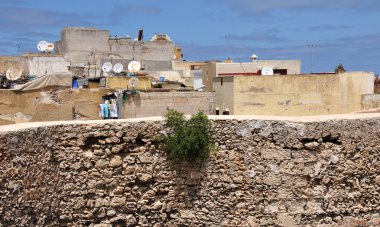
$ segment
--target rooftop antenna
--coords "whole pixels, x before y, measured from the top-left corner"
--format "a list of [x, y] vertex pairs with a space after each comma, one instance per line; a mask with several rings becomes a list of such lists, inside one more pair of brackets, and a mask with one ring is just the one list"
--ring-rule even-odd
[[311, 52], [311, 60], [310, 58], [311, 62], [311, 73], [313, 73], [314, 63], [314, 52], [316, 45], [312, 44], [306, 44], [306, 47], [309, 48], [310, 48]]
[[[245, 74], [246, 72], [244, 68], [240, 58], [237, 57], [237, 55], [235, 55], [236, 58], [239, 62], [242, 69]], [[229, 40], [226, 34], [225, 37], [225, 38], [231, 49], [232, 50], [234, 51], [234, 49]]]

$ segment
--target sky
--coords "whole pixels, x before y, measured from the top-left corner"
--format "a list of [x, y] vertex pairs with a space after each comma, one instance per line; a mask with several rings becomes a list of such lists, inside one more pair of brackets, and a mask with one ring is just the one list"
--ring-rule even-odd
[[237, 62], [250, 61], [251, 54], [256, 54], [259, 59], [297, 59], [302, 61], [302, 72], [332, 72], [340, 62], [349, 71], [370, 71], [380, 75], [380, 0], [374, 0], [0, 0], [0, 55], [15, 55], [31, 51], [35, 52], [37, 43], [41, 40], [52, 42], [59, 40], [61, 28], [70, 26], [91, 27], [109, 30], [111, 35], [137, 37], [139, 29], [144, 28], [144, 39], [149, 40], [154, 33], [167, 33], [178, 46], [182, 47], [184, 59], [188, 61], [222, 60], [231, 59]]

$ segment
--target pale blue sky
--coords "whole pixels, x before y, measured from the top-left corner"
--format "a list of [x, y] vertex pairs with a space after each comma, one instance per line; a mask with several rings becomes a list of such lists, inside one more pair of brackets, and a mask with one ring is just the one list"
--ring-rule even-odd
[[[20, 52], [36, 51], [36, 43], [43, 39], [53, 42], [59, 39], [59, 33], [62, 27], [69, 26], [95, 27], [110, 30], [111, 34], [121, 36], [129, 34], [133, 37], [137, 36], [138, 29], [144, 28], [146, 41], [155, 33], [168, 33], [175, 43], [183, 48], [184, 60], [222, 60], [228, 58], [245, 61], [254, 53], [262, 59], [302, 59], [302, 72], [311, 72], [311, 52], [315, 53], [313, 71], [333, 71], [337, 63], [342, 63], [349, 70], [372, 71], [380, 74], [380, 0], [226, 0], [75, 0], [0, 0], [0, 54], [5, 55], [17, 54], [20, 45]], [[308, 48], [306, 44], [313, 44], [314, 48]]]

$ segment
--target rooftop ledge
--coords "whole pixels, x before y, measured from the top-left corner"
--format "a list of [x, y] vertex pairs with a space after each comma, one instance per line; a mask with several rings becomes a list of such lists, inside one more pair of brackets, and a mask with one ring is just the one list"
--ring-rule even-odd
[[[334, 120], [344, 120], [359, 119], [380, 118], [380, 113], [362, 113], [358, 114], [350, 114], [328, 115], [304, 116], [279, 116], [257, 115], [209, 115], [210, 120], [262, 120], [279, 121], [302, 122], [320, 122]], [[34, 122], [6, 125], [0, 126], [0, 132], [8, 132], [48, 126], [65, 125], [91, 125], [111, 123], [136, 122], [147, 122], [162, 121], [164, 117], [157, 116], [159, 117], [133, 118], [129, 119], [111, 120], [91, 120], [61, 121], [39, 122]]]

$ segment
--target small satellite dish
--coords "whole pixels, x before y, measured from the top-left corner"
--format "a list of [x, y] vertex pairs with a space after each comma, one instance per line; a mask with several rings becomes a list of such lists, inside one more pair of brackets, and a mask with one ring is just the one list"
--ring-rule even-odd
[[54, 49], [54, 44], [52, 43], [47, 43], [47, 45], [46, 52], [47, 52], [51, 53]]
[[109, 62], [105, 62], [102, 66], [102, 70], [103, 72], [107, 72], [107, 73], [111, 71], [113, 67], [112, 65], [113, 64]]
[[274, 73], [273, 68], [269, 67], [264, 67], [261, 71], [261, 75], [273, 75]]
[[129, 71], [134, 73], [138, 72], [141, 68], [141, 64], [137, 61], [133, 61], [129, 63], [128, 68]]
[[113, 70], [115, 73], [119, 73], [123, 71], [124, 67], [121, 63], [118, 63], [114, 65]]
[[13, 81], [19, 79], [22, 75], [22, 70], [20, 68], [16, 67], [13, 67], [9, 68], [6, 72], [6, 78], [9, 80]]
[[138, 78], [134, 77], [130, 78], [129, 82], [129, 86], [132, 88], [136, 88], [138, 86], [139, 82]]
[[37, 49], [42, 52], [45, 52], [47, 50], [48, 46], [48, 42], [44, 41], [40, 41], [37, 46]]

